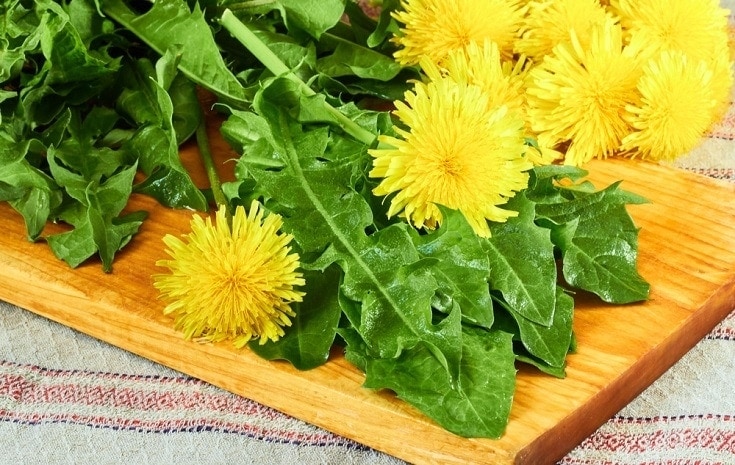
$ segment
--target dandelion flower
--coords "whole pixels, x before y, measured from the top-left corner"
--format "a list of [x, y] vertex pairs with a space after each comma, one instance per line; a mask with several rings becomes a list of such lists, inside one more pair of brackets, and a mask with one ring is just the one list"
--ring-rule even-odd
[[174, 316], [176, 330], [182, 330], [186, 339], [194, 338], [213, 342], [231, 339], [238, 348], [259, 337], [261, 344], [279, 339], [284, 333], [283, 327], [291, 324], [290, 317], [296, 316], [289, 303], [301, 301], [304, 294], [293, 287], [305, 284], [299, 268], [299, 255], [290, 252], [291, 235], [278, 233], [282, 222], [280, 216], [271, 214], [264, 218], [262, 207], [254, 200], [247, 215], [242, 207], [237, 207], [230, 226], [223, 206], [215, 214], [215, 222], [195, 216], [191, 222], [191, 232], [180, 239], [168, 234], [164, 239], [170, 259], [158, 261], [156, 265], [170, 269], [170, 274], [154, 275], [154, 285], [168, 303], [163, 313]]
[[513, 44], [518, 35], [518, 30], [525, 11], [522, 0], [402, 0], [402, 9], [392, 13], [393, 17], [404, 26], [393, 40], [401, 47], [394, 55], [395, 59], [403, 65], [417, 65], [423, 56], [428, 56], [434, 63], [440, 63], [450, 51], [464, 48], [472, 42], [484, 42], [487, 38], [497, 43], [504, 57], [511, 58], [513, 51]]
[[493, 107], [486, 93], [479, 86], [460, 84], [450, 79], [443, 78], [426, 83], [418, 82], [413, 90], [406, 93], [406, 102], [395, 102], [396, 115], [407, 128], [395, 127], [399, 137], [380, 136], [380, 147], [369, 151], [374, 160], [369, 176], [382, 179], [373, 192], [381, 196], [394, 194], [387, 216], [402, 214], [416, 227], [436, 228], [441, 222], [441, 214], [437, 205], [459, 210], [480, 237], [490, 236], [487, 220], [501, 222], [518, 213], [497, 207], [528, 185], [528, 174], [524, 172], [533, 166], [523, 155], [525, 151], [523, 121], [509, 112], [505, 106]]
[[712, 79], [713, 73], [704, 60], [692, 61], [682, 52], [663, 52], [659, 59], [650, 61], [646, 66], [638, 86], [642, 97], [639, 105], [629, 107], [631, 124], [636, 131], [623, 139], [621, 149], [655, 160], [672, 160], [695, 147], [710, 126], [717, 102], [713, 97]]
[[583, 48], [572, 32], [571, 43], [557, 45], [553, 54], [548, 56], [530, 72], [527, 91], [528, 115], [532, 128], [546, 143], [555, 145], [568, 144], [564, 163], [575, 165], [584, 164], [595, 156], [604, 157], [618, 149], [621, 139], [630, 132], [630, 128], [624, 117], [627, 106], [637, 101], [636, 83], [640, 74], [640, 67], [635, 56], [629, 53], [623, 48], [621, 27], [609, 19], [604, 25], [593, 28], [589, 48]]
[[730, 49], [723, 46], [720, 51], [715, 53], [709, 64], [713, 72], [713, 77], [711, 85], [714, 98], [717, 102], [713, 117], [713, 124], [721, 120], [724, 116], [730, 107], [731, 101], [731, 94], [733, 86], [733, 61]]
[[538, 63], [545, 56], [551, 54], [554, 47], [561, 43], [569, 43], [571, 30], [575, 32], [577, 39], [583, 48], [588, 48], [590, 40], [592, 25], [602, 25], [611, 16], [597, 0], [545, 0], [529, 2], [529, 10], [521, 27], [521, 38], [516, 42], [515, 47], [516, 52], [527, 56]]
[[[451, 51], [446, 57], [441, 68], [426, 57], [421, 60], [421, 66], [427, 76], [432, 80], [437, 80], [443, 78], [451, 79], [462, 85], [474, 85], [480, 87], [488, 97], [490, 106], [495, 107], [506, 106], [509, 112], [525, 120], [526, 107], [525, 88], [525, 80], [527, 72], [526, 61], [522, 58], [514, 62], [502, 60], [497, 44], [489, 40], [485, 40], [482, 44], [474, 42], [463, 49]], [[555, 158], [556, 153], [543, 148], [541, 153], [533, 149], [527, 151], [526, 155], [533, 164], [538, 165], [551, 163]]]
[[628, 30], [630, 46], [643, 57], [657, 60], [661, 52], [668, 51], [681, 52], [688, 57], [689, 63], [695, 63], [703, 59], [714, 73], [711, 82], [714, 98], [719, 102], [713, 114], [713, 124], [721, 119], [729, 107], [731, 90], [733, 83], [732, 69], [733, 63], [733, 54], [730, 42], [731, 38], [728, 23], [729, 11], [721, 7], [719, 0], [681, 0], [674, 2], [658, 0], [617, 0], [612, 3], [612, 8], [620, 15], [622, 24]]
[[727, 45], [728, 11], [720, 6], [719, 0], [616, 0], [613, 4], [613, 8], [620, 16], [622, 25], [629, 31], [631, 44], [645, 55], [655, 58], [662, 51], [681, 51], [691, 58], [709, 60], [713, 58], [712, 54]]
[[431, 80], [441, 77], [447, 77], [463, 85], [477, 85], [487, 94], [491, 106], [507, 106], [509, 111], [521, 114], [525, 105], [523, 76], [520, 70], [503, 64], [497, 44], [488, 39], [481, 43], [473, 42], [463, 49], [455, 50], [447, 54], [442, 66], [442, 73], [437, 66], [427, 60], [421, 62], [422, 67]]

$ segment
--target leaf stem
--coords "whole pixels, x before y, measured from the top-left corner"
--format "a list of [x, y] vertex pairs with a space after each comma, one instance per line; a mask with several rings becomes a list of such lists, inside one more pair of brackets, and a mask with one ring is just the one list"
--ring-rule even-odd
[[[290, 70], [275, 54], [267, 45], [263, 42], [242, 22], [227, 8], [221, 16], [220, 23], [240, 42], [272, 73], [277, 76], [282, 76], [296, 83], [306, 96], [312, 96], [317, 93]], [[324, 102], [325, 109], [339, 122], [343, 130], [359, 141], [367, 145], [372, 145], [376, 139], [376, 135], [360, 126], [328, 103]]]
[[212, 156], [207, 131], [207, 127], [205, 118], [202, 119], [196, 130], [196, 139], [200, 154], [200, 157], [204, 166], [207, 177], [209, 181], [213, 197], [217, 205], [228, 205], [221, 184]]

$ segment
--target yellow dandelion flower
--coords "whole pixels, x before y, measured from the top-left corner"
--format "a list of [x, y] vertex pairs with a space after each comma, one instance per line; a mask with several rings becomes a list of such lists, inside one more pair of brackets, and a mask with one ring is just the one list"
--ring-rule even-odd
[[576, 165], [584, 164], [595, 156], [602, 157], [612, 154], [619, 147], [621, 139], [630, 132], [630, 128], [624, 117], [627, 106], [637, 101], [636, 83], [640, 74], [640, 68], [636, 57], [624, 50], [620, 25], [608, 20], [605, 25], [593, 28], [589, 48], [583, 48], [573, 32], [571, 44], [561, 44], [556, 47], [553, 54], [548, 56], [530, 72], [527, 91], [528, 117], [532, 128], [550, 147], [568, 143], [564, 163]]
[[718, 122], [724, 117], [731, 105], [731, 94], [733, 86], [733, 60], [728, 49], [723, 48], [719, 52], [715, 54], [709, 64], [713, 72], [713, 77], [711, 85], [713, 97], [717, 102], [713, 117], [713, 124]]
[[629, 32], [631, 44], [647, 56], [656, 58], [661, 51], [681, 51], [692, 59], [712, 60], [714, 53], [718, 53], [728, 42], [728, 17], [729, 11], [721, 7], [719, 0], [616, 0], [613, 4], [614, 10], [620, 15], [621, 23]]
[[529, 2], [529, 10], [521, 27], [521, 38], [515, 43], [515, 52], [526, 55], [538, 63], [545, 56], [552, 53], [553, 48], [558, 44], [570, 42], [570, 32], [574, 31], [579, 42], [584, 49], [589, 47], [592, 25], [600, 25], [612, 17], [597, 0], [544, 0]]
[[403, 25], [393, 41], [401, 47], [394, 55], [395, 59], [403, 65], [417, 65], [423, 56], [428, 56], [434, 63], [440, 63], [450, 51], [461, 49], [473, 42], [483, 43], [487, 38], [497, 43], [504, 57], [511, 58], [513, 51], [513, 44], [518, 35], [518, 30], [526, 9], [520, 0], [402, 0], [402, 9], [392, 13], [393, 17]]
[[214, 225], [209, 217], [205, 220], [196, 215], [191, 222], [191, 232], [180, 239], [168, 234], [164, 239], [170, 259], [157, 261], [157, 266], [168, 268], [171, 273], [154, 275], [154, 285], [161, 293], [161, 297], [169, 303], [163, 312], [174, 317], [175, 329], [183, 331], [185, 339], [195, 338], [213, 342], [231, 339], [238, 348], [259, 337], [261, 344], [279, 339], [284, 333], [283, 327], [291, 324], [290, 317], [296, 316], [289, 303], [302, 301], [303, 292], [293, 288], [305, 284], [299, 268], [299, 255], [290, 252], [291, 235], [278, 233], [282, 221], [280, 216], [271, 214], [264, 218], [262, 207], [254, 200], [246, 217], [244, 207], [237, 207], [230, 227], [224, 206], [216, 212]]
[[702, 138], [710, 126], [717, 102], [713, 97], [712, 79], [714, 74], [704, 60], [692, 61], [683, 52], [663, 52], [659, 59], [650, 61], [645, 67], [638, 85], [642, 98], [639, 105], [629, 107], [631, 123], [635, 131], [623, 139], [621, 149], [643, 157], [658, 160], [672, 160], [694, 148]]
[[692, 63], [703, 59], [713, 71], [713, 77], [711, 83], [714, 98], [719, 102], [714, 112], [713, 123], [718, 121], [723, 117], [730, 105], [730, 94], [733, 83], [732, 69], [733, 63], [733, 55], [731, 30], [728, 20], [729, 10], [721, 7], [719, 0], [682, 0], [675, 2], [656, 0], [615, 0], [610, 7], [621, 16], [621, 21], [629, 34], [631, 47], [637, 50], [644, 58], [657, 59], [662, 51], [674, 51], [683, 52]]
[[[478, 86], [488, 95], [490, 106], [507, 106], [509, 111], [521, 114], [525, 104], [523, 76], [521, 70], [506, 65], [501, 59], [500, 52], [496, 43], [486, 39], [483, 43], [473, 42], [463, 49], [456, 50], [449, 53], [443, 63], [443, 75], [461, 84]], [[427, 60], [421, 62], [422, 67], [428, 76], [433, 79], [437, 78], [436, 66]]]
[[487, 237], [491, 234], [486, 220], [501, 222], [518, 213], [498, 208], [517, 192], [527, 187], [528, 177], [526, 171], [533, 166], [523, 155], [525, 151], [523, 121], [509, 113], [505, 106], [493, 107], [487, 95], [477, 86], [460, 84], [450, 79], [443, 78], [425, 83], [418, 82], [414, 90], [406, 93], [406, 102], [395, 102], [395, 114], [407, 128], [395, 127], [399, 137], [380, 136], [380, 147], [369, 151], [374, 161], [369, 176], [382, 179], [373, 192], [380, 197], [394, 193], [387, 216], [402, 214], [416, 227], [436, 228], [441, 222], [440, 205], [461, 211], [478, 236]]
[[[434, 80], [445, 78], [451, 79], [462, 85], [475, 85], [481, 88], [487, 96], [491, 107], [507, 106], [509, 113], [513, 113], [525, 120], [526, 109], [525, 82], [528, 68], [524, 57], [514, 62], [502, 60], [497, 44], [489, 40], [485, 40], [482, 44], [474, 42], [470, 44], [465, 48], [448, 53], [441, 68], [426, 57], [421, 60], [421, 66], [428, 78]], [[527, 151], [526, 156], [534, 165], [549, 164], [555, 159], [556, 152], [544, 149], [540, 152], [533, 149]], [[527, 132], [531, 129], [527, 127]]]

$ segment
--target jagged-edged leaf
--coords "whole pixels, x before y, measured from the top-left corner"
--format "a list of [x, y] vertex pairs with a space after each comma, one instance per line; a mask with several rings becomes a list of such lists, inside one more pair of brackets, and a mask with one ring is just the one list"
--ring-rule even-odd
[[96, 85], [99, 81], [104, 82], [118, 69], [118, 61], [102, 59], [97, 55], [92, 55], [87, 48], [77, 30], [71, 22], [68, 16], [58, 4], [49, 3], [44, 5], [46, 9], [44, 17], [46, 23], [40, 28], [45, 32], [41, 37], [41, 49], [46, 59], [47, 73], [45, 77], [46, 83], [53, 85], [68, 83], [92, 82]]
[[188, 208], [202, 211], [207, 209], [207, 202], [203, 194], [194, 184], [180, 160], [177, 136], [173, 124], [173, 104], [169, 95], [158, 83], [156, 79], [154, 66], [146, 60], [138, 60], [135, 65], [127, 68], [126, 77], [126, 89], [120, 94], [119, 105], [140, 127], [124, 145], [139, 162], [141, 170], [147, 175], [146, 179], [136, 186], [136, 191], [155, 198], [164, 205], [176, 208]]
[[71, 231], [50, 236], [46, 239], [55, 255], [74, 268], [97, 252], [100, 257], [104, 272], [111, 272], [114, 256], [131, 238], [137, 231], [145, 216], [143, 212], [117, 217], [125, 206], [130, 195], [137, 166], [133, 165], [107, 178], [88, 179], [59, 164], [55, 155], [55, 150], [51, 147], [48, 158], [51, 171], [57, 181], [73, 197], [79, 202], [62, 213], [62, 219], [74, 227]]
[[306, 271], [304, 275], [306, 283], [304, 288], [305, 294], [303, 302], [290, 304], [297, 316], [291, 318], [292, 323], [285, 335], [275, 342], [269, 341], [264, 344], [254, 341], [249, 344], [250, 349], [262, 357], [269, 360], [281, 359], [290, 361], [297, 369], [306, 370], [317, 367], [327, 361], [337, 332], [337, 328], [341, 315], [341, 310], [338, 299], [338, 293], [340, 274], [338, 267], [334, 266], [322, 271]]
[[512, 335], [501, 331], [465, 327], [461, 337], [462, 355], [457, 382], [449, 378], [428, 347], [423, 343], [403, 352], [397, 359], [367, 359], [365, 387], [379, 389], [386, 388], [394, 391], [401, 398], [424, 412], [443, 427], [459, 436], [499, 438], [503, 433], [507, 423], [515, 387], [514, 355], [512, 348]]
[[100, 0], [103, 12], [124, 26], [162, 56], [167, 50], [180, 46], [181, 53], [179, 68], [188, 78], [219, 96], [223, 100], [234, 104], [245, 105], [248, 100], [243, 87], [227, 66], [214, 39], [212, 31], [197, 3], [192, 11], [185, 0], [157, 0], [147, 12], [139, 14], [131, 10], [123, 0]]
[[487, 281], [491, 273], [488, 256], [483, 247], [483, 242], [474, 232], [472, 228], [459, 211], [440, 207], [443, 219], [441, 227], [434, 231], [424, 235], [414, 234], [414, 241], [421, 256], [434, 259], [430, 269], [439, 286], [437, 297], [459, 304], [463, 318], [474, 324], [490, 328], [493, 322], [493, 305]]
[[491, 274], [489, 280], [491, 288], [500, 291], [510, 307], [526, 318], [541, 325], [550, 325], [554, 317], [557, 275], [552, 244], [548, 230], [537, 226], [534, 222], [535, 216], [534, 203], [527, 199], [524, 192], [520, 192], [508, 201], [507, 207], [518, 212], [518, 216], [510, 218], [504, 223], [491, 223], [491, 236], [484, 244], [489, 258]]
[[637, 272], [637, 246], [638, 230], [626, 209], [626, 205], [646, 202], [640, 196], [621, 190], [617, 182], [602, 190], [591, 193], [576, 191], [572, 200], [560, 203], [537, 205], [536, 211], [539, 223], [551, 229], [551, 238], [562, 253], [562, 268], [565, 280], [571, 285], [595, 293], [607, 302], [623, 304], [647, 299], [650, 286]]
[[510, 307], [506, 308], [507, 314], [498, 314], [498, 328], [516, 335], [516, 339], [522, 344], [522, 350], [516, 350], [516, 354], [521, 358], [525, 357], [530, 360], [534, 360], [533, 364], [546, 371], [550, 370], [556, 372], [564, 369], [566, 357], [572, 343], [572, 328], [574, 305], [572, 297], [565, 293], [563, 289], [557, 286], [556, 301], [554, 318], [550, 325], [542, 325], [528, 319]]
[[29, 240], [36, 240], [41, 233], [53, 209], [61, 203], [61, 195], [59, 187], [52, 178], [28, 161], [29, 152], [46, 150], [44, 146], [38, 141], [33, 139], [20, 142], [14, 142], [0, 132], [0, 200], [10, 201], [11, 206], [23, 216]]
[[[56, 2], [46, 1], [35, 2], [33, 14], [29, 9], [15, 25], [37, 25], [33, 31], [16, 31], [23, 39], [23, 45], [11, 49], [8, 57], [0, 59], [5, 70], [0, 72], [9, 78], [17, 75], [20, 70], [18, 67], [21, 59], [29, 63], [36, 63], [40, 69], [34, 74], [23, 76], [23, 83], [19, 93], [18, 115], [22, 114], [31, 126], [50, 124], [66, 106], [82, 103], [98, 95], [112, 83], [119, 68], [119, 60], [111, 58], [104, 53], [94, 53], [88, 49], [62, 6]], [[0, 39], [0, 48], [3, 43]]]
[[333, 52], [317, 61], [317, 70], [332, 77], [355, 76], [365, 79], [373, 79], [381, 81], [388, 81], [396, 77], [403, 68], [391, 57], [349, 41], [339, 40]]
[[[527, 198], [538, 204], [555, 203], [565, 202], [571, 198], [573, 190], [580, 190], [591, 192], [595, 190], [593, 185], [582, 179], [589, 173], [585, 170], [578, 167], [567, 165], [552, 165], [535, 166], [530, 172], [529, 186], [525, 193]], [[562, 182], [565, 183], [562, 188]]]
[[[305, 255], [314, 257], [303, 266], [322, 269], [334, 263], [338, 263], [344, 273], [342, 290], [347, 297], [361, 304], [359, 319], [355, 323], [371, 354], [380, 357], [394, 357], [423, 340], [450, 374], [458, 365], [460, 347], [450, 342], [454, 339], [446, 326], [439, 328], [432, 324], [431, 302], [436, 288], [436, 282], [419, 262], [420, 258], [404, 224], [396, 224], [369, 235], [365, 232], [372, 223], [371, 211], [366, 201], [354, 188], [355, 173], [362, 172], [354, 160], [366, 157], [367, 146], [354, 142], [334, 144], [342, 136], [326, 126], [304, 128], [290, 116], [289, 109], [282, 106], [283, 94], [293, 89], [286, 80], [279, 79], [262, 91], [254, 102], [258, 112], [268, 123], [269, 131], [262, 136], [269, 144], [250, 144], [249, 149], [257, 147], [264, 153], [247, 153], [239, 162], [247, 165], [246, 172], [256, 180], [258, 189], [266, 198], [266, 205], [284, 217], [284, 229], [292, 234]], [[257, 160], [280, 159], [283, 167], [264, 167], [262, 163], [248, 164], [250, 154]], [[460, 329], [458, 324], [450, 329], [457, 335]], [[236, 134], [229, 134], [229, 139], [237, 139]], [[245, 137], [253, 138], [249, 132]]]
[[285, 22], [289, 29], [297, 28], [306, 32], [314, 38], [318, 38], [326, 31], [330, 29], [341, 20], [344, 10], [345, 4], [345, 0], [277, 0], [285, 13]]

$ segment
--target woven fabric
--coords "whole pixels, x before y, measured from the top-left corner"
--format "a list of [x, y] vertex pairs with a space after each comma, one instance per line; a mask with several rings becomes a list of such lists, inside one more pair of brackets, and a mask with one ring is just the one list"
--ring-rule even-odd
[[9, 304], [0, 302], [0, 458], [0, 464], [168, 464], [172, 463], [303, 464], [398, 464], [403, 462], [253, 402], [139, 357]]

